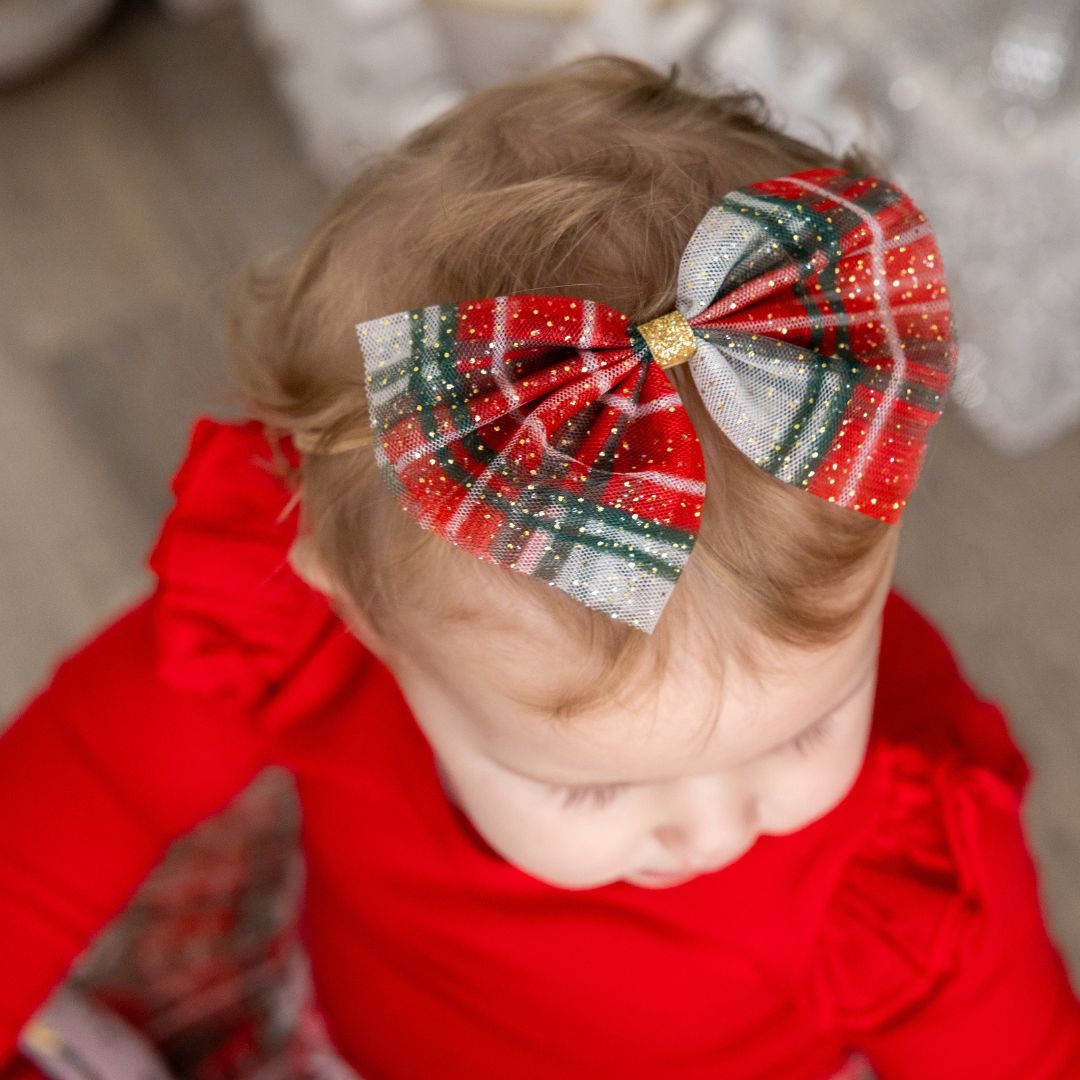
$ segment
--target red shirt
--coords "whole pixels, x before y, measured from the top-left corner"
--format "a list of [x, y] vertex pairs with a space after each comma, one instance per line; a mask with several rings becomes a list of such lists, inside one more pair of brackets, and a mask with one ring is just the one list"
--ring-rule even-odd
[[562, 890], [534, 879], [492, 851], [444, 791], [428, 744], [387, 668], [350, 635], [323, 598], [294, 575], [285, 558], [298, 521], [258, 423], [222, 423], [203, 417], [172, 485], [177, 501], [148, 560], [159, 582], [151, 593], [66, 657], [0, 738], [0, 1065], [12, 1058], [18, 1030], [94, 935], [120, 911], [171, 841], [226, 805], [268, 763], [281, 763], [296, 777], [307, 871], [302, 927], [321, 1008], [336, 1046], [365, 1080], [443, 1077], [821, 1080], [838, 1068], [850, 1046], [865, 1050], [883, 1080], [1076, 1080], [1080, 1075], [1080, 1006], [1041, 913], [1038, 881], [1019, 815], [1029, 771], [998, 706], [974, 693], [938, 630], [894, 589], [886, 603], [871, 737], [863, 769], [845, 799], [825, 816], [787, 837], [762, 836], [736, 863], [672, 889], [651, 891], [620, 882], [589, 890]]

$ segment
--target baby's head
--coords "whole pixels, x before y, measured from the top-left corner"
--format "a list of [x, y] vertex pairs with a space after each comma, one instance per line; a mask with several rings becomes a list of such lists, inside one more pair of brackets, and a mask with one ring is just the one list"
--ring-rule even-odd
[[299, 474], [302, 531], [290, 558], [298, 573], [329, 596], [355, 634], [390, 667], [431, 745], [445, 786], [491, 847], [529, 874], [574, 890], [621, 880], [659, 888], [646, 872], [696, 874], [730, 864], [762, 834], [791, 833], [840, 802], [861, 767], [872, 715], [882, 611], [891, 579], [901, 527], [827, 503], [767, 473], [735, 446], [706, 412], [686, 364], [666, 370], [698, 434], [708, 481], [698, 540], [653, 633], [645, 633], [536, 580], [477, 559], [404, 515], [376, 465], [354, 323], [383, 314], [483, 297], [528, 293], [578, 297], [606, 304], [638, 324], [672, 310], [680, 255], [706, 210], [740, 185], [819, 166], [881, 174], [859, 151], [837, 158], [774, 130], [757, 95], [696, 92], [626, 57], [595, 56], [472, 95], [363, 171], [336, 199], [293, 266], [257, 277], [255, 320], [234, 320], [234, 369], [248, 411], [292, 435], [319, 430], [358, 441], [351, 453], [304, 456]]

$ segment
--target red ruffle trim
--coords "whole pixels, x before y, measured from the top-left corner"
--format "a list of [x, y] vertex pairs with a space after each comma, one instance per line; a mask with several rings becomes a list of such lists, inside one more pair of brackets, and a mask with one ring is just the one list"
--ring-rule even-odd
[[[272, 448], [261, 422], [225, 423], [203, 415], [194, 422], [187, 451], [170, 484], [176, 500], [149, 555], [147, 564], [159, 579], [155, 621], [158, 649], [158, 676], [180, 691], [223, 695], [251, 706], [272, 692], [337, 620], [325, 597], [297, 576], [286, 559], [298, 528], [299, 509], [277, 469]], [[287, 438], [278, 444], [290, 465], [297, 465], [297, 453]]]
[[920, 1004], [958, 972], [969, 943], [977, 938], [986, 908], [981, 867], [979, 816], [988, 813], [1018, 814], [1030, 772], [1026, 761], [1007, 733], [1002, 714], [994, 703], [975, 699], [954, 749], [937, 758], [918, 745], [891, 744], [881, 749], [891, 757], [880, 822], [847, 865], [829, 901], [811, 975], [811, 992], [823, 1014], [822, 1022], [829, 1030], [866, 1031], [897, 1019]]

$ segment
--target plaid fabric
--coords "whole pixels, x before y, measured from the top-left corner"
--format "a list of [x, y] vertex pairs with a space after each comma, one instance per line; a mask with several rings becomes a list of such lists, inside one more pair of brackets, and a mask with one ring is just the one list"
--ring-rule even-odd
[[20, 1037], [20, 1052], [55, 1080], [85, 1080], [106, 1075], [121, 1080], [121, 1075], [104, 1067], [111, 1053], [141, 1064], [137, 1076], [156, 1077], [145, 1054], [152, 1047], [163, 1075], [180, 1080], [359, 1080], [331, 1043], [314, 999], [307, 954], [299, 937], [297, 919], [304, 881], [296, 793], [287, 771], [270, 766], [224, 810], [172, 844], [165, 859], [149, 874], [128, 906], [73, 964], [69, 976], [24, 1027]]
[[[492, 297], [398, 312], [358, 323], [377, 460], [392, 492], [418, 523], [485, 561], [540, 579], [594, 608], [651, 633], [694, 545], [706, 488], [701, 446], [679, 397], [641, 329], [604, 304], [569, 297], [526, 294]], [[940, 415], [957, 360], [949, 300], [938, 249], [926, 218], [906, 193], [886, 181], [837, 169], [812, 169], [736, 189], [707, 211], [679, 263], [676, 309], [693, 329], [692, 378], [710, 415], [740, 450], [773, 476], [845, 509], [896, 523], [916, 482], [929, 430]], [[302, 451], [335, 452], [315, 439], [297, 439]]]
[[853, 1051], [839, 1071], [832, 1075], [828, 1080], [878, 1080], [878, 1075], [872, 1067], [868, 1059], [861, 1052]]

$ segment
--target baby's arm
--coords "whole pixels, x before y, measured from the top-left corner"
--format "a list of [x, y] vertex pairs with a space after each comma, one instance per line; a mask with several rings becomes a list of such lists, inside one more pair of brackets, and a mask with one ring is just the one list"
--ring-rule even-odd
[[[286, 560], [299, 518], [291, 493], [271, 465], [273, 450], [260, 424], [196, 417], [183, 459], [170, 484], [177, 499], [147, 560], [158, 580], [154, 591], [69, 655], [0, 736], [0, 1067], [13, 1058], [20, 1030], [94, 936], [123, 909], [173, 840], [227, 805], [273, 757], [274, 738], [286, 727], [310, 714], [320, 693], [334, 695], [333, 676], [306, 677], [308, 661], [325, 643], [340, 640], [340, 626], [323, 597], [295, 576]], [[299, 683], [305, 691], [295, 700], [288, 691]], [[351, 674], [351, 657], [344, 662], [342, 675]]]
[[56, 667], [50, 680], [22, 709], [0, 735], [0, 998], [0, 1068], [14, 1060], [19, 1030], [65, 976], [71, 964], [102, 928], [123, 908], [172, 840], [224, 806], [251, 780], [263, 762], [258, 727], [236, 701], [176, 690], [156, 675], [154, 621], [157, 592], [116, 619]]

